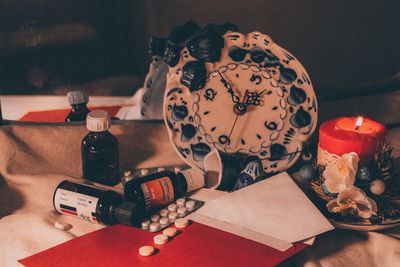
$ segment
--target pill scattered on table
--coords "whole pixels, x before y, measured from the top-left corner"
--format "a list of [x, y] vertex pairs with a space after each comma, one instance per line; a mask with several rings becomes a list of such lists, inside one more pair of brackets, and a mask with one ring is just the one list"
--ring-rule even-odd
[[54, 226], [59, 229], [64, 230], [70, 230], [72, 227], [72, 225], [70, 224], [57, 221], [55, 221]]
[[169, 223], [169, 219], [164, 217], [159, 220], [161, 221], [159, 221], [162, 226], [165, 225], [167, 225]]
[[169, 238], [167, 235], [163, 234], [158, 234], [160, 235], [156, 235], [153, 239], [155, 244], [160, 245], [167, 243]]
[[178, 207], [182, 207], [186, 205], [185, 204], [186, 200], [184, 198], [180, 198], [176, 200], [177, 205]]
[[175, 204], [170, 204], [169, 206], [168, 204], [168, 209], [169, 211], [174, 212], [177, 210], [177, 205]]
[[156, 222], [154, 222], [150, 224], [150, 230], [152, 231], [156, 231], [160, 228], [160, 224]]
[[160, 218], [160, 215], [156, 214], [155, 214], [151, 216], [151, 221], [154, 222], [158, 222]]
[[189, 225], [189, 220], [185, 218], [180, 218], [176, 220], [175, 223], [175, 227], [180, 228], [184, 228]]
[[154, 254], [155, 250], [152, 246], [143, 246], [139, 248], [139, 254], [142, 256], [150, 256]]
[[148, 229], [150, 225], [150, 220], [145, 220], [141, 222], [141, 227], [144, 229]]
[[182, 217], [186, 214], [187, 210], [186, 207], [179, 207], [177, 210], [178, 215]]
[[185, 205], [188, 210], [191, 211], [195, 208], [195, 201], [191, 200], [190, 200], [186, 202], [186, 205]]
[[175, 236], [178, 232], [176, 228], [172, 227], [168, 228], [163, 231], [163, 234], [168, 236], [171, 237]]
[[178, 218], [178, 213], [176, 212], [171, 212], [168, 216], [168, 217], [170, 220], [174, 220]]
[[161, 217], [168, 217], [169, 211], [166, 209], [162, 209], [162, 211], [161, 209], [159, 213]]

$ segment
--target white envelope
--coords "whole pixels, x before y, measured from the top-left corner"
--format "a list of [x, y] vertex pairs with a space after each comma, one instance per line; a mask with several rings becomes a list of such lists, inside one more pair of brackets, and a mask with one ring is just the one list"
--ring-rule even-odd
[[232, 193], [223, 195], [210, 201], [206, 202], [204, 206], [190, 215], [190, 219], [239, 235], [276, 248], [282, 251], [290, 247], [290, 244], [296, 242], [304, 240], [330, 230], [334, 228], [313, 204], [295, 183], [287, 173], [282, 173]]

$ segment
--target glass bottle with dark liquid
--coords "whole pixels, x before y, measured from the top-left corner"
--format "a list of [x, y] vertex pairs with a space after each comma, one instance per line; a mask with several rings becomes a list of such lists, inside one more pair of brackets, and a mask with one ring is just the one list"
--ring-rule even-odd
[[87, 106], [88, 100], [88, 95], [85, 93], [81, 91], [72, 91], [67, 94], [67, 96], [68, 100], [72, 108], [70, 113], [67, 116], [65, 120], [66, 122], [81, 121], [85, 121], [87, 116], [87, 115], [90, 111]]
[[143, 215], [137, 207], [137, 204], [124, 201], [121, 195], [113, 191], [89, 185], [77, 183], [73, 181], [63, 180], [57, 187], [53, 196], [53, 205], [56, 211], [60, 213], [77, 217], [90, 222], [96, 223], [113, 224], [118, 223], [128, 225], [138, 225]]
[[96, 110], [90, 112], [87, 117], [86, 122], [87, 128], [90, 132], [86, 135], [82, 141], [81, 148], [82, 165], [83, 173], [83, 178], [99, 183], [107, 185], [115, 185], [120, 182], [119, 167], [118, 142], [116, 138], [108, 130], [111, 125], [111, 121], [107, 112], [102, 110]]

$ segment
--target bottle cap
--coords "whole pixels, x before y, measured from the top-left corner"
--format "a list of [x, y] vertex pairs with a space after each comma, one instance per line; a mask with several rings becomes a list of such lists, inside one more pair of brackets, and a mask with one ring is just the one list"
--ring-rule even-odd
[[115, 217], [118, 223], [130, 226], [135, 226], [140, 219], [139, 213], [138, 215], [137, 213], [137, 205], [131, 202], [124, 201], [116, 208]]
[[187, 183], [187, 192], [190, 192], [201, 188], [205, 186], [205, 174], [202, 170], [193, 168], [192, 168], [181, 171], [180, 173], [184, 176]]
[[89, 101], [88, 95], [85, 93], [81, 91], [70, 91], [72, 92], [68, 92], [67, 95], [68, 100], [71, 105], [86, 103]]
[[90, 131], [96, 132], [100, 132], [105, 131], [110, 128], [111, 124], [111, 121], [107, 112], [103, 110], [96, 110], [92, 111], [87, 115], [86, 122], [87, 129]]

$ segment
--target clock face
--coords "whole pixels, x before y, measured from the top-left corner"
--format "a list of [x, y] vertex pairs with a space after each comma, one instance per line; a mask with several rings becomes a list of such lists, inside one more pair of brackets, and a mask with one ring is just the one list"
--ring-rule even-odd
[[[207, 33], [193, 37], [179, 53], [179, 57], [170, 68], [167, 78], [167, 82], [164, 100], [164, 117], [172, 144], [180, 155], [189, 165], [203, 168], [204, 157], [214, 149], [243, 156], [257, 156], [261, 161], [266, 172], [271, 173], [285, 170], [295, 163], [302, 151], [303, 144], [315, 130], [317, 117], [317, 103], [311, 83], [303, 67], [290, 53], [273, 43], [269, 36], [256, 32], [246, 35], [236, 32], [227, 31], [218, 42], [218, 36]], [[209, 44], [209, 49], [205, 49], [204, 43]]]
[[284, 94], [282, 90], [268, 72], [257, 67], [247, 64], [232, 64], [228, 66], [222, 66], [217, 70], [211, 73], [204, 89], [195, 93], [193, 100], [192, 110], [194, 113], [194, 120], [199, 132], [205, 139], [207, 143], [224, 152], [256, 155], [262, 158], [267, 156], [266, 148], [277, 138], [284, 125], [284, 119], [286, 116], [286, 110], [281, 105]]

